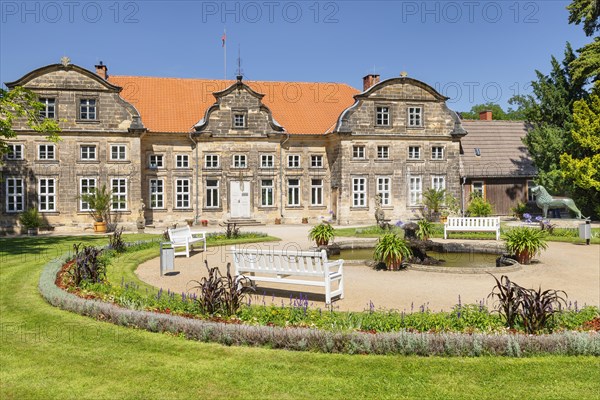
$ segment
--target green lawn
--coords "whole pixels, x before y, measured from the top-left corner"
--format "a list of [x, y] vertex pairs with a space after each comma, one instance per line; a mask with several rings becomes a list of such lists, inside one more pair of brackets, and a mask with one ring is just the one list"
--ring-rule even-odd
[[353, 356], [290, 352], [199, 343], [172, 336], [124, 328], [86, 318], [51, 307], [38, 295], [37, 286], [40, 271], [45, 262], [69, 250], [73, 242], [104, 243], [105, 239], [96, 237], [39, 237], [0, 239], [0, 399], [60, 398], [131, 398], [142, 399], [155, 398], [308, 399], [391, 398], [474, 399], [596, 399], [600, 389], [600, 357], [539, 357], [523, 359], [495, 358], [429, 358], [390, 356]]

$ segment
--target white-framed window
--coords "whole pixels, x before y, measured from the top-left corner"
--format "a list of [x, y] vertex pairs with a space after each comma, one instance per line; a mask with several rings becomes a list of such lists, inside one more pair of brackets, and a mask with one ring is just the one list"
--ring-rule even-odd
[[119, 161], [126, 160], [127, 155], [126, 152], [126, 145], [120, 144], [114, 144], [110, 146], [110, 159], [113, 160], [117, 160]]
[[389, 126], [390, 124], [390, 108], [387, 106], [377, 106], [376, 109], [376, 125], [381, 126]]
[[300, 168], [300, 155], [296, 154], [292, 154], [287, 156], [287, 167], [290, 168]]
[[532, 189], [535, 185], [534, 181], [532, 180], [527, 180], [527, 199], [529, 202], [533, 202], [536, 201], [536, 197], [532, 190]]
[[220, 203], [219, 186], [219, 180], [215, 180], [207, 179], [205, 188], [206, 192], [206, 208], [218, 208]]
[[7, 147], [8, 147], [8, 151], [5, 156], [7, 160], [23, 160], [23, 155], [24, 151], [23, 150], [24, 146], [21, 144], [8, 144]]
[[150, 209], [160, 209], [164, 208], [164, 181], [161, 179], [149, 179], [149, 189]]
[[417, 206], [421, 204], [422, 200], [422, 178], [419, 176], [410, 176], [409, 179], [409, 206]]
[[322, 206], [323, 204], [323, 179], [311, 179], [311, 205], [314, 206]]
[[191, 192], [190, 179], [175, 179], [175, 209], [186, 209], [190, 208], [190, 200]]
[[485, 198], [485, 186], [483, 181], [473, 181], [472, 184], [472, 193], [476, 193], [483, 198]]
[[274, 205], [274, 185], [272, 179], [262, 179], [261, 182], [261, 207], [269, 207]]
[[321, 155], [311, 155], [311, 168], [323, 168], [323, 156]]
[[21, 212], [24, 211], [25, 197], [25, 180], [21, 178], [6, 178], [6, 212], [9, 213]]
[[270, 154], [261, 154], [260, 158], [261, 156], [260, 168], [274, 168], [274, 155]]
[[80, 99], [79, 106], [80, 104], [79, 111], [79, 118], [82, 120], [97, 120], [97, 110], [96, 106], [97, 104], [96, 99]]
[[377, 193], [380, 197], [382, 206], [391, 206], [391, 177], [377, 177]]
[[352, 158], [355, 159], [364, 159], [365, 157], [365, 146], [363, 145], [354, 145], [352, 151]]
[[164, 156], [161, 154], [153, 154], [149, 155], [149, 168], [153, 169], [162, 168], [164, 167]]
[[366, 188], [366, 178], [361, 177], [359, 178], [352, 178], [352, 185], [353, 207], [366, 207], [366, 197], [367, 193]]
[[39, 145], [38, 146], [38, 159], [41, 160], [55, 160], [56, 154], [55, 149], [55, 145], [53, 144], [41, 144]]
[[80, 148], [80, 159], [83, 160], [89, 161], [90, 160], [96, 160], [96, 146], [94, 145], [81, 145]]
[[408, 126], [411, 127], [419, 127], [423, 126], [422, 115], [422, 107], [409, 107], [408, 110]]
[[417, 160], [421, 158], [421, 150], [420, 146], [409, 146], [408, 151], [408, 159], [411, 160]]
[[440, 160], [444, 159], [444, 147], [442, 146], [432, 146], [431, 149], [431, 159], [434, 160]]
[[389, 146], [377, 146], [377, 158], [380, 159], [389, 159]]
[[219, 168], [220, 162], [219, 155], [215, 154], [205, 154], [205, 168], [210, 169], [215, 169]]
[[111, 189], [112, 193], [111, 206], [111, 210], [120, 211], [127, 210], [127, 178], [111, 178]]
[[234, 113], [233, 118], [233, 127], [236, 128], [245, 128], [246, 126], [246, 115], [245, 113], [237, 112], [239, 113]]
[[237, 155], [233, 155], [233, 168], [246, 168], [247, 166], [247, 156], [243, 154], [235, 154]]
[[[89, 194], [93, 192], [97, 189], [97, 182], [96, 178], [80, 178], [80, 186], [79, 190], [80, 196], [85, 194]], [[90, 205], [86, 202], [80, 197], [80, 211], [91, 211]]]
[[38, 208], [40, 212], [51, 212], [56, 211], [56, 180], [53, 178], [39, 178], [38, 183]]
[[288, 191], [287, 202], [288, 206], [300, 206], [300, 179], [288, 179]]
[[187, 154], [177, 154], [175, 157], [175, 167], [181, 169], [185, 168], [189, 168], [189, 155]]
[[43, 108], [40, 111], [40, 117], [43, 118], [54, 119], [56, 116], [56, 103], [55, 98], [41, 98], [40, 97], [39, 102], [43, 104]]
[[431, 176], [431, 188], [437, 190], [437, 191], [444, 190], [445, 190], [446, 187], [445, 176], [441, 175], [435, 175]]

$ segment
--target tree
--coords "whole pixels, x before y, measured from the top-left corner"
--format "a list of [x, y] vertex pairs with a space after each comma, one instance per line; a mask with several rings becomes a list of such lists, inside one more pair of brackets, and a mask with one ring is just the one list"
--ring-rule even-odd
[[60, 130], [57, 120], [51, 119], [45, 119], [40, 117], [40, 112], [45, 106], [38, 101], [37, 95], [31, 91], [21, 87], [17, 87], [9, 91], [0, 88], [0, 156], [8, 151], [6, 139], [14, 138], [18, 134], [13, 130], [14, 125], [18, 120], [23, 119], [27, 125], [33, 130], [39, 133], [46, 134], [48, 139], [55, 142], [59, 140], [58, 134]]
[[571, 46], [567, 43], [562, 64], [555, 57], [551, 58], [552, 70], [548, 76], [536, 70], [537, 80], [532, 82], [532, 95], [513, 97], [508, 103], [518, 105], [518, 111], [522, 113], [531, 127], [523, 141], [526, 145], [531, 156], [538, 170], [538, 176], [536, 182], [544, 186], [552, 193], [561, 194], [569, 191], [570, 187], [566, 183], [560, 168], [560, 155], [568, 151], [572, 146], [570, 131], [573, 119], [572, 112], [574, 103], [584, 98], [587, 94], [584, 88], [585, 80], [574, 78], [570, 65], [577, 58]]
[[485, 111], [492, 111], [494, 120], [524, 120], [524, 114], [519, 110], [514, 110], [510, 108], [505, 112], [501, 106], [491, 102], [487, 102], [489, 103], [474, 105], [469, 112], [462, 112], [461, 115], [463, 119], [470, 120], [475, 120], [479, 119], [480, 112]]
[[571, 62], [570, 65], [574, 79], [580, 80], [594, 84], [597, 91], [600, 91], [600, 37], [596, 37], [593, 42], [586, 45], [582, 48], [578, 50], [579, 54], [579, 57]]
[[574, 23], [578, 25], [583, 22], [583, 30], [587, 36], [592, 36], [596, 30], [600, 30], [600, 1], [596, 0], [575, 0], [566, 8], [570, 11], [569, 22], [570, 24]]
[[[584, 210], [600, 215], [600, 95], [594, 94], [587, 100], [581, 100], [574, 103], [573, 127], [570, 132], [573, 144], [571, 152], [560, 155], [560, 166], [566, 181], [579, 189], [582, 193], [583, 201], [581, 205]], [[591, 206], [596, 206], [593, 210]]]

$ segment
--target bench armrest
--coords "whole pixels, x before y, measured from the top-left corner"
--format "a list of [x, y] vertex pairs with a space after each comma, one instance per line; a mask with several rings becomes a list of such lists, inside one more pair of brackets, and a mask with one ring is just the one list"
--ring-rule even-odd
[[196, 235], [200, 235], [203, 240], [206, 241], [206, 231], [202, 231], [200, 232], [196, 232], [192, 234], [192, 237], [196, 237]]
[[342, 259], [341, 259], [333, 261], [329, 261], [325, 263], [324, 264], [326, 271], [330, 273], [331, 272], [335, 270], [337, 270], [337, 272], [342, 272], [344, 260]]

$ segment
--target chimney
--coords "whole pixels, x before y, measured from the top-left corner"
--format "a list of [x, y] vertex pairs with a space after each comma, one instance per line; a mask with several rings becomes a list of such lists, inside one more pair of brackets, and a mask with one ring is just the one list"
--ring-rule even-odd
[[107, 71], [108, 69], [106, 65], [105, 66], [101, 60], [98, 65], [95, 65], [96, 70], [96, 74], [105, 80], [108, 78], [108, 74]]
[[366, 91], [373, 86], [380, 82], [380, 75], [376, 74], [370, 74], [363, 77], [363, 91]]
[[488, 110], [484, 110], [486, 111], [481, 111], [479, 114], [480, 120], [485, 121], [492, 121], [493, 119], [492, 115], [492, 111]]

